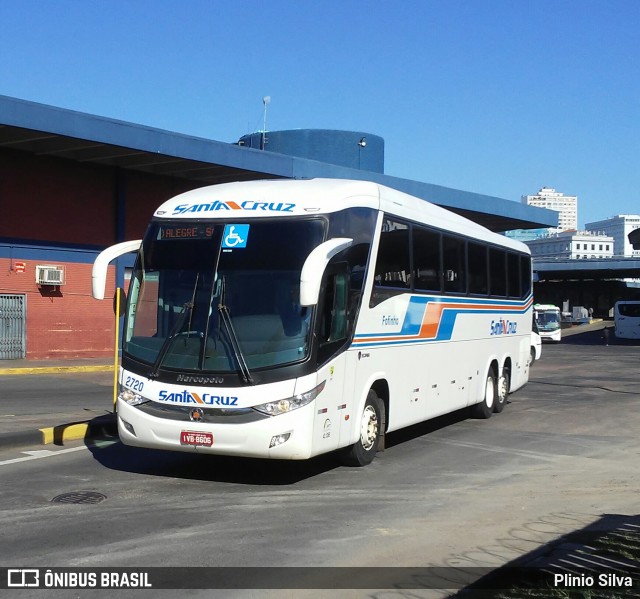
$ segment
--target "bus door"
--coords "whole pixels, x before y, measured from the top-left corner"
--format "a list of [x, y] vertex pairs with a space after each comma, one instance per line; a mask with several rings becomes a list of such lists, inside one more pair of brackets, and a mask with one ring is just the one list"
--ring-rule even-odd
[[347, 348], [353, 327], [353, 311], [350, 306], [351, 296], [351, 279], [349, 267], [345, 261], [328, 266], [324, 274], [319, 298], [315, 332], [317, 344], [318, 382], [326, 381], [325, 387], [316, 400], [316, 410], [314, 426], [314, 450], [328, 451], [337, 449], [349, 402], [345, 401], [345, 382], [354, 377], [347, 376]]

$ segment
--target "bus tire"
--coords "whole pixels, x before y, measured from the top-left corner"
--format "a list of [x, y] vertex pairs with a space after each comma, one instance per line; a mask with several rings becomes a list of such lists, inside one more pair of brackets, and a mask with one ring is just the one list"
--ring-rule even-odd
[[377, 452], [380, 441], [384, 419], [384, 407], [383, 403], [374, 390], [370, 388], [360, 419], [360, 434], [358, 440], [351, 446], [342, 451], [341, 460], [344, 465], [359, 467], [366, 466], [372, 462]]
[[510, 369], [506, 365], [503, 369], [503, 373], [501, 377], [499, 377], [497, 388], [496, 400], [494, 406], [494, 413], [501, 413], [506, 405], [508, 397], [510, 385]]
[[487, 419], [491, 417], [496, 403], [497, 403], [497, 385], [496, 376], [492, 367], [488, 372], [485, 383], [483, 400], [473, 406], [473, 417], [480, 419]]

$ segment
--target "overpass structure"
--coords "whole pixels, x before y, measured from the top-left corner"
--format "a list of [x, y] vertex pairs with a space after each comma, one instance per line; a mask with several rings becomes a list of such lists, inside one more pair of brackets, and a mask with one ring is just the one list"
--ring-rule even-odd
[[566, 301], [571, 307], [575, 306], [592, 307], [596, 317], [608, 318], [616, 301], [625, 300], [640, 299], [640, 284], [634, 281], [640, 279], [640, 258], [613, 257], [605, 259], [533, 259], [534, 289], [534, 298], [536, 302], [562, 306]]
[[575, 280], [594, 280], [640, 278], [640, 258], [615, 257], [602, 259], [533, 259], [534, 280], [543, 281], [562, 280], [566, 281]]

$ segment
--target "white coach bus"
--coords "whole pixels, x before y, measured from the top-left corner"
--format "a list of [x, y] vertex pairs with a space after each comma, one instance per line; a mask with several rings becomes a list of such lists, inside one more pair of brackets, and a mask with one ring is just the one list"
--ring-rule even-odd
[[550, 340], [556, 342], [561, 342], [561, 315], [560, 310], [557, 306], [548, 304], [534, 304], [534, 315], [539, 333], [542, 340]]
[[191, 452], [282, 459], [302, 459], [337, 450], [348, 465], [370, 464], [387, 433], [468, 406], [482, 419], [503, 410], [508, 394], [526, 383], [529, 376], [532, 305], [531, 261], [528, 247], [425, 201], [371, 182], [319, 179], [232, 183], [196, 189], [169, 200], [156, 211], [142, 241], [120, 243], [104, 251], [93, 264], [93, 297], [103, 299], [108, 262], [124, 252], [138, 251], [127, 299], [117, 406], [119, 437], [127, 445]]
[[617, 338], [626, 339], [640, 339], [640, 301], [617, 301], [614, 307], [614, 333]]

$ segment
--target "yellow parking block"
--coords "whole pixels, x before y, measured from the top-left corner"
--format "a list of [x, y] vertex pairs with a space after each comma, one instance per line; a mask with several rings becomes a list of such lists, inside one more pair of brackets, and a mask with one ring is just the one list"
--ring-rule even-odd
[[86, 436], [89, 426], [89, 422], [80, 422], [82, 423], [77, 423], [39, 429], [42, 435], [42, 443], [46, 445], [55, 443], [57, 445], [62, 445], [66, 442], [84, 439]]

